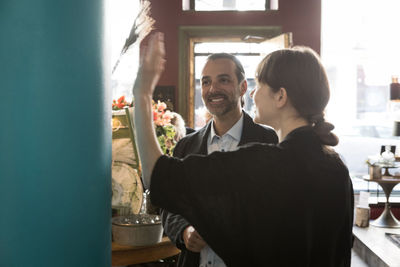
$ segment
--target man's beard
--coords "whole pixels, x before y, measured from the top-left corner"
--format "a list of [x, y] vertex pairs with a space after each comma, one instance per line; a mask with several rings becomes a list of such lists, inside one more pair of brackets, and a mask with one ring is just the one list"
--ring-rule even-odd
[[[230, 99], [228, 95], [221, 93], [217, 93], [206, 96], [207, 101], [204, 101], [208, 111], [214, 116], [221, 116], [225, 115], [231, 111], [235, 109], [238, 104], [239, 99]], [[224, 103], [219, 107], [217, 107], [213, 106], [211, 101], [209, 99], [213, 97], [223, 97], [224, 99]]]

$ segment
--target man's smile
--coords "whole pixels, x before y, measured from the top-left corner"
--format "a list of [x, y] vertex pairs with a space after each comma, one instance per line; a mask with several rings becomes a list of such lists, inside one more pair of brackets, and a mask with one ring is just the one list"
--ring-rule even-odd
[[217, 95], [209, 96], [207, 99], [209, 103], [219, 104], [220, 103], [227, 99], [227, 96], [225, 95], [219, 94]]

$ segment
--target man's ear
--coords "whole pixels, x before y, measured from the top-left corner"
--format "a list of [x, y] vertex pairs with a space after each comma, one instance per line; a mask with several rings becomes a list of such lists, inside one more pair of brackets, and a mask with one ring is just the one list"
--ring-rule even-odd
[[285, 106], [288, 100], [287, 92], [285, 88], [281, 87], [275, 94], [275, 99], [277, 107], [280, 108]]
[[247, 80], [245, 79], [241, 82], [240, 87], [240, 95], [243, 96], [246, 92], [248, 87]]

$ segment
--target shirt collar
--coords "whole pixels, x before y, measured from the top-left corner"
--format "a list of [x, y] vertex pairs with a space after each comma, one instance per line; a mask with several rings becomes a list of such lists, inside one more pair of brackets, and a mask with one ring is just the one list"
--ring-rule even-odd
[[[242, 114], [239, 120], [221, 137], [223, 137], [227, 135], [229, 135], [234, 139], [238, 141], [240, 141], [241, 135], [242, 135], [243, 123], [243, 118], [244, 116], [242, 111]], [[211, 125], [210, 136], [210, 140], [213, 140], [216, 135], [217, 137], [217, 135], [214, 129], [214, 121], [212, 121]]]

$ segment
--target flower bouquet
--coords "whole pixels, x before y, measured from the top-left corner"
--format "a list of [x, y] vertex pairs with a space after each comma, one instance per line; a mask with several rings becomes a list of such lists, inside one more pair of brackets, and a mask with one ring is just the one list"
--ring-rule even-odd
[[125, 96], [121, 96], [121, 97], [117, 99], [119, 100], [113, 100], [112, 106], [112, 110], [120, 110], [125, 108], [126, 107], [132, 107], [133, 102], [130, 103], [125, 100]]
[[159, 143], [162, 150], [164, 154], [171, 155], [176, 144], [176, 142], [174, 138], [175, 134], [175, 129], [171, 122], [172, 113], [167, 109], [166, 111], [167, 105], [163, 102], [158, 101], [156, 104], [153, 100], [153, 119], [157, 137]]
[[[176, 144], [174, 137], [176, 132], [174, 127], [171, 122], [172, 115], [170, 111], [167, 109], [167, 105], [163, 102], [159, 101], [155, 102], [153, 101], [152, 109], [153, 111], [153, 120], [156, 133], [158, 141], [162, 150], [164, 154], [171, 155]], [[122, 96], [116, 100], [113, 100], [112, 109], [115, 113], [115, 111], [122, 110], [126, 107], [133, 107], [135, 103], [126, 101], [125, 96]]]

